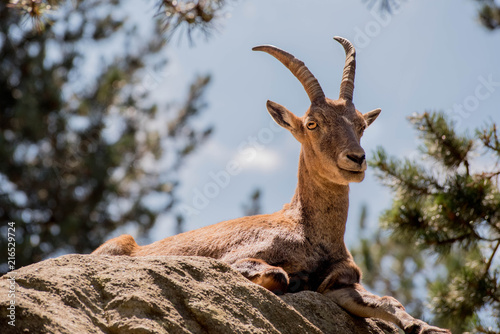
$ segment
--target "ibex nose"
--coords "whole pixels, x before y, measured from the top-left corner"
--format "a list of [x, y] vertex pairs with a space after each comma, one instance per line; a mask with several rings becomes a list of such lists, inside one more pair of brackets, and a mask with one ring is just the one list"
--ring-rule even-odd
[[360, 155], [354, 154], [347, 154], [347, 158], [352, 161], [360, 165], [362, 165], [365, 160], [365, 154]]
[[366, 170], [367, 167], [365, 153], [362, 148], [354, 148], [346, 150], [340, 154], [338, 161], [338, 166], [343, 169], [350, 171], [360, 172]]

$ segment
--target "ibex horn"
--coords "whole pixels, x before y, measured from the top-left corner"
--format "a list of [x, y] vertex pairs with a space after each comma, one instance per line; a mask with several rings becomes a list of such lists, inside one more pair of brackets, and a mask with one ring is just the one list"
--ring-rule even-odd
[[273, 56], [285, 65], [300, 82], [304, 86], [305, 90], [309, 97], [311, 103], [318, 100], [326, 98], [325, 97], [324, 93], [318, 81], [305, 65], [304, 63], [287, 52], [271, 45], [255, 46], [252, 50], [257, 51], [263, 51]]
[[354, 47], [352, 43], [346, 39], [337, 36], [333, 38], [340, 43], [344, 47], [346, 55], [346, 59], [341, 83], [340, 90], [339, 98], [349, 101], [352, 101], [353, 97], [354, 83], [356, 63], [356, 52]]

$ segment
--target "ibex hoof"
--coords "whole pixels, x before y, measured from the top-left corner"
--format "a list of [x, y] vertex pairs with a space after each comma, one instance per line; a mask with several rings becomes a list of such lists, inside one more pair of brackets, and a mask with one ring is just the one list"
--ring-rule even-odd
[[281, 268], [275, 267], [271, 268], [265, 270], [252, 280], [253, 282], [262, 286], [274, 293], [278, 295], [282, 295], [287, 291], [287, 287], [289, 282], [288, 274]]
[[418, 321], [409, 326], [404, 330], [405, 334], [452, 334], [451, 331], [437, 327], [431, 326], [426, 323], [422, 321]]

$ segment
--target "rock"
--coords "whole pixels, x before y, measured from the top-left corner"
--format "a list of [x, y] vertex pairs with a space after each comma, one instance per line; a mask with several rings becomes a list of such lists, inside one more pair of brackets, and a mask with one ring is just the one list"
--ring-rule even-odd
[[[144, 257], [140, 258], [79, 255], [68, 255], [44, 261], [22, 268], [0, 278], [0, 333], [142, 333], [340, 333], [399, 333], [394, 326], [368, 319], [363, 319], [351, 316], [326, 297], [313, 291], [285, 295], [280, 298], [261, 287], [250, 282], [227, 265], [213, 259], [197, 257]], [[16, 292], [15, 327], [8, 325], [9, 287], [8, 276], [15, 276]]]

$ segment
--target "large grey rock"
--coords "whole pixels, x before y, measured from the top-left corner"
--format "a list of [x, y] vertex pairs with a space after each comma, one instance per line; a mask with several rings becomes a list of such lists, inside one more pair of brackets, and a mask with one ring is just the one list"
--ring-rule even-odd
[[212, 259], [196, 257], [101, 257], [86, 255], [68, 255], [27, 266], [15, 271], [16, 289], [15, 327], [9, 325], [8, 274], [0, 278], [0, 333], [11, 333], [194, 333], [337, 333], [341, 334], [368, 333], [398, 333], [395, 327], [369, 319], [363, 319], [351, 316], [323, 295], [312, 292], [289, 294], [279, 297], [245, 279], [227, 265]]

